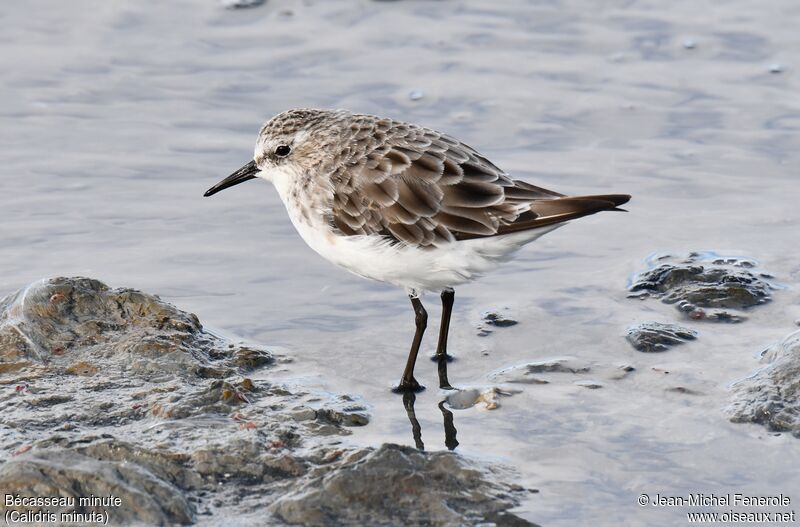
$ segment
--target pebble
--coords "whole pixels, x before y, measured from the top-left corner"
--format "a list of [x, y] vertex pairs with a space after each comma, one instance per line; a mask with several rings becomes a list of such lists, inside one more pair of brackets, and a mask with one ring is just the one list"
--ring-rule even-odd
[[251, 8], [259, 6], [265, 3], [266, 0], [220, 0], [220, 2], [224, 8], [229, 9], [238, 9]]

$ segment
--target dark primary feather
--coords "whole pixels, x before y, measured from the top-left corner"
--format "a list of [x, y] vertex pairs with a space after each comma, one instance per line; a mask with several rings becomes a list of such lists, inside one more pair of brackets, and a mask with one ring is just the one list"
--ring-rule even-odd
[[330, 220], [345, 235], [381, 234], [400, 242], [421, 247], [432, 247], [453, 241], [506, 234], [552, 225], [605, 210], [612, 210], [631, 198], [622, 194], [570, 197], [520, 181], [511, 180], [495, 165], [468, 146], [444, 134], [410, 124], [367, 116], [353, 115], [350, 122], [351, 143], [343, 152], [331, 180], [335, 190]]

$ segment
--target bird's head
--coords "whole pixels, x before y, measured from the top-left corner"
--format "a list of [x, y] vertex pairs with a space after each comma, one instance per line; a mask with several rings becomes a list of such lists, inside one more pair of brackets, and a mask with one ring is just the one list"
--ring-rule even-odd
[[317, 169], [321, 166], [335, 162], [335, 150], [330, 147], [341, 140], [340, 131], [349, 114], [343, 111], [310, 109], [292, 109], [277, 115], [268, 121], [261, 129], [255, 147], [253, 160], [209, 189], [203, 196], [210, 196], [222, 190], [257, 177], [273, 182], [277, 177], [290, 177]]

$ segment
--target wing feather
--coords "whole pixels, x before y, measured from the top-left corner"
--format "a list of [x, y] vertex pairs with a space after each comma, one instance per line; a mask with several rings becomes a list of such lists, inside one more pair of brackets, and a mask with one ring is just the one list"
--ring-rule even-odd
[[504, 194], [503, 187], [492, 183], [476, 181], [466, 181], [466, 177], [462, 182], [453, 185], [443, 186], [444, 197], [442, 202], [444, 205], [458, 207], [483, 208], [501, 203], [504, 199]]
[[383, 235], [397, 242], [422, 247], [432, 247], [467, 239], [499, 235], [539, 228], [605, 210], [612, 210], [629, 199], [628, 195], [609, 195], [570, 197], [522, 181], [512, 180], [500, 169], [472, 148], [447, 135], [411, 124], [352, 114], [350, 154], [340, 156], [344, 160], [331, 175], [334, 196], [331, 205], [331, 222], [343, 235]]
[[431, 217], [438, 211], [442, 202], [443, 191], [439, 185], [429, 185], [416, 181], [403, 179], [398, 184], [398, 195], [397, 202], [403, 206], [406, 210], [415, 214], [419, 217]]

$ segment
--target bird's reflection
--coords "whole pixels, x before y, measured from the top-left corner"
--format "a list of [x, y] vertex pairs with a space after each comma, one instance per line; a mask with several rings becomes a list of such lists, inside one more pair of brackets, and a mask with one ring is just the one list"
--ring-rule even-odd
[[[409, 392], [403, 394], [403, 403], [412, 427], [412, 433], [416, 448], [420, 450], [424, 450], [424, 444], [422, 440], [421, 430], [421, 426], [416, 416], [415, 407], [416, 397], [414, 393]], [[454, 420], [453, 413], [445, 407], [445, 401], [443, 400], [437, 405], [442, 413], [445, 433], [445, 444], [448, 450], [454, 450], [459, 444], [456, 437], [457, 431], [454, 425]]]

